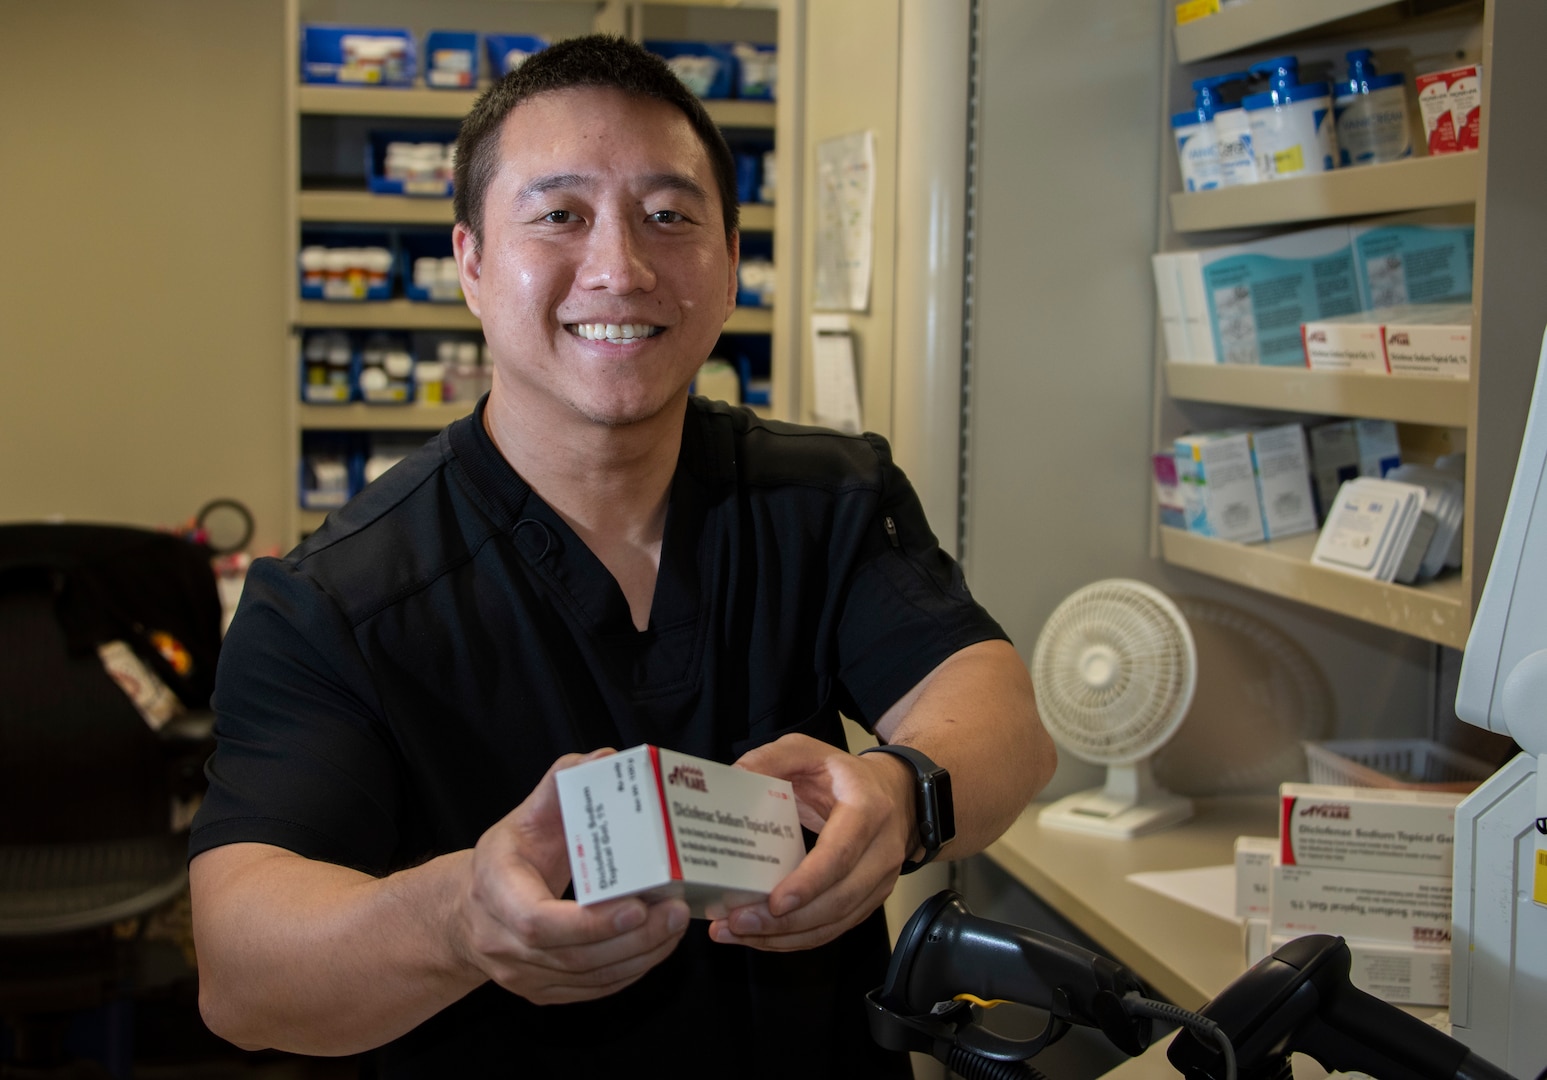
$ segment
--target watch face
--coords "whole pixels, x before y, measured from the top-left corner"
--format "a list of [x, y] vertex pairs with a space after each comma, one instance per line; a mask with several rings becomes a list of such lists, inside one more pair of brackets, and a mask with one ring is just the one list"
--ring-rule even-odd
[[935, 803], [938, 820], [938, 844], [943, 845], [955, 837], [954, 805], [951, 781], [949, 773], [943, 770], [928, 780], [935, 793]]

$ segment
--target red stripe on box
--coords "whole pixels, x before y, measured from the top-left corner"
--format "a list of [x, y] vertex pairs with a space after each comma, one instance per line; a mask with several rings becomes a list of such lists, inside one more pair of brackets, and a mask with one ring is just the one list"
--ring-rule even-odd
[[660, 800], [663, 817], [663, 826], [667, 845], [671, 879], [677, 881], [683, 879], [670, 813], [668, 807], [658, 748], [650, 744], [649, 749], [650, 759], [655, 778], [655, 784]]

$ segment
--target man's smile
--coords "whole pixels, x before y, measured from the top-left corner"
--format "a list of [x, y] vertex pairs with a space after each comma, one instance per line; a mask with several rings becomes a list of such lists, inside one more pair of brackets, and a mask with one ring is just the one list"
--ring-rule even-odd
[[653, 336], [661, 331], [662, 327], [646, 324], [578, 323], [564, 325], [568, 332], [586, 340], [622, 341], [643, 339]]

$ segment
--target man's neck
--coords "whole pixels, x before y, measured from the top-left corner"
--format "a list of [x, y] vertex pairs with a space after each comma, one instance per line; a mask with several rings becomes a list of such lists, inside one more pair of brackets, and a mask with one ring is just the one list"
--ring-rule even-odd
[[496, 390], [487, 400], [484, 425], [499, 451], [526, 482], [573, 530], [614, 576], [630, 605], [637, 629], [647, 627], [664, 532], [669, 494], [680, 451], [685, 400], [642, 422], [618, 427], [580, 423], [559, 425], [533, 422], [517, 403], [503, 399]]

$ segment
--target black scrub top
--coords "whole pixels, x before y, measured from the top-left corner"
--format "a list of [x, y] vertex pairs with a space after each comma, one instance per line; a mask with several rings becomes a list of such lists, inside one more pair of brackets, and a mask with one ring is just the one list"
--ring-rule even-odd
[[[748, 412], [694, 397], [687, 410], [648, 629], [637, 631], [622, 591], [599, 560], [504, 460], [483, 427], [483, 404], [368, 488], [286, 558], [255, 560], [223, 650], [215, 697], [217, 749], [207, 768], [211, 788], [192, 829], [191, 854], [232, 842], [255, 841], [380, 875], [468, 846], [523, 799], [560, 754], [649, 743], [724, 762], [791, 731], [843, 746], [840, 711], [868, 725], [954, 651], [1004, 633], [970, 595], [957, 565], [940, 548], [884, 440], [764, 421]], [[861, 999], [884, 978], [886, 942], [881, 913], [825, 948], [785, 955], [713, 944], [696, 922], [674, 955], [630, 988], [597, 1003], [537, 1007], [489, 983], [375, 1054], [376, 1075], [609, 1075], [665, 1053], [676, 1075], [884, 1076], [907, 1064], [870, 1044]]]

